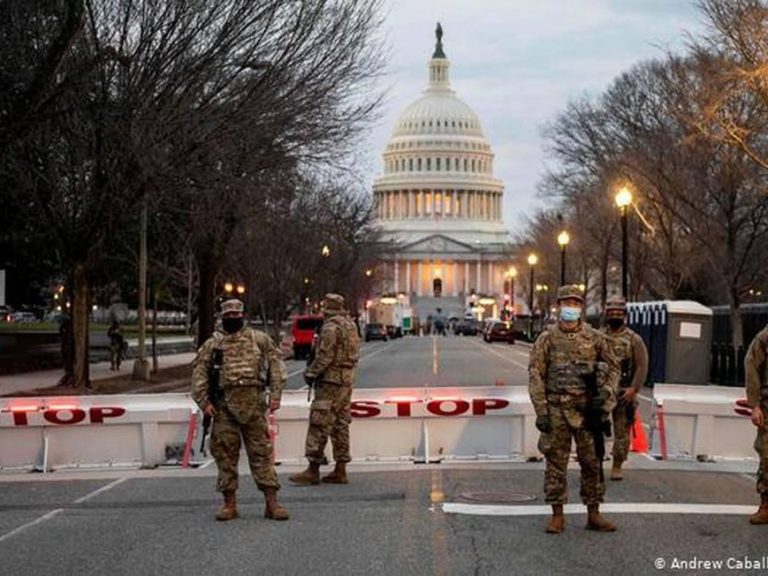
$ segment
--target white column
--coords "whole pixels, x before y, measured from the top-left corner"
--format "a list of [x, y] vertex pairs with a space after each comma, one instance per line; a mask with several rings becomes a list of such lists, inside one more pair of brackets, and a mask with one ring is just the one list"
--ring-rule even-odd
[[412, 292], [411, 279], [411, 263], [410, 261], [406, 261], [406, 292], [408, 296]]
[[394, 288], [396, 293], [399, 293], [400, 289], [399, 288], [399, 261], [397, 257], [395, 257], [394, 262]]
[[465, 266], [463, 284], [463, 291], [465, 295], [469, 292], [468, 277], [469, 279], [469, 261], [465, 261]]
[[477, 263], [477, 267], [476, 280], [477, 284], [476, 289], [478, 293], [482, 293], [483, 292], [481, 284], [481, 275], [482, 261], [478, 259]]
[[454, 259], [453, 266], [453, 289], [452, 296], [458, 296], [459, 289], [458, 284], [458, 262]]
[[493, 262], [489, 262], [488, 265], [488, 291], [487, 289], [488, 294], [495, 294], [495, 288], [493, 280], [493, 271], [494, 267]]
[[420, 262], [416, 262], [417, 270], [417, 288], [416, 292], [418, 296], [423, 296], [422, 287], [422, 274], [423, 262], [419, 261]]

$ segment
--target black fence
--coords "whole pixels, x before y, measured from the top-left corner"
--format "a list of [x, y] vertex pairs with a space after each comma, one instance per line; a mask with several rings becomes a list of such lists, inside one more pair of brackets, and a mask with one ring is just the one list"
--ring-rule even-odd
[[715, 384], [727, 386], [741, 387], [745, 385], [744, 364], [744, 359], [746, 350], [743, 346], [736, 349], [730, 344], [714, 343], [711, 350], [710, 371], [710, 381]]

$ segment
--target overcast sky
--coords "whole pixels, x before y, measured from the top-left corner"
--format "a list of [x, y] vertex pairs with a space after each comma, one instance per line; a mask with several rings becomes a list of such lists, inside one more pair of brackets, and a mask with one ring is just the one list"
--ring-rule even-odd
[[662, 56], [665, 49], [683, 50], [686, 31], [697, 32], [703, 28], [703, 20], [691, 0], [385, 0], [387, 13], [384, 26], [390, 53], [388, 75], [384, 82], [390, 88], [383, 118], [368, 138], [366, 163], [372, 167], [370, 181], [381, 173], [381, 155], [400, 111], [421, 95], [427, 81], [427, 63], [434, 49], [434, 30], [438, 19], [444, 28], [444, 49], [451, 63], [451, 81], [454, 91], [477, 112], [496, 156], [495, 175], [505, 183], [504, 219], [513, 234], [519, 229], [523, 213], [532, 213], [543, 201], [537, 197], [536, 187], [547, 162], [542, 145], [541, 126], [556, 117], [569, 100], [585, 94], [599, 94], [615, 77], [638, 61]]

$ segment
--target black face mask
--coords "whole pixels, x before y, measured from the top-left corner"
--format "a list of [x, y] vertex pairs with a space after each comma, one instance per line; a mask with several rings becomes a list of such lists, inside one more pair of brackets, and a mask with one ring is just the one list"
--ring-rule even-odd
[[222, 318], [222, 325], [223, 329], [226, 333], [231, 334], [236, 332], [242, 329], [244, 322], [243, 318]]
[[606, 321], [608, 325], [611, 329], [616, 330], [620, 328], [624, 325], [624, 319], [620, 318], [610, 318]]

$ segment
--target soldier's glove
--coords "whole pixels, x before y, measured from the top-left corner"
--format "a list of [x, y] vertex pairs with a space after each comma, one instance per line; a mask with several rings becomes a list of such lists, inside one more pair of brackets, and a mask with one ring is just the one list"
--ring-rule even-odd
[[306, 384], [310, 386], [314, 384], [316, 377], [312, 374], [305, 371], [303, 375]]
[[601, 412], [603, 411], [608, 399], [608, 394], [604, 390], [600, 390], [597, 394], [592, 397], [590, 401], [590, 409], [595, 412]]
[[546, 434], [551, 433], [552, 429], [551, 421], [549, 415], [540, 415], [536, 417], [535, 426], [541, 433]]

